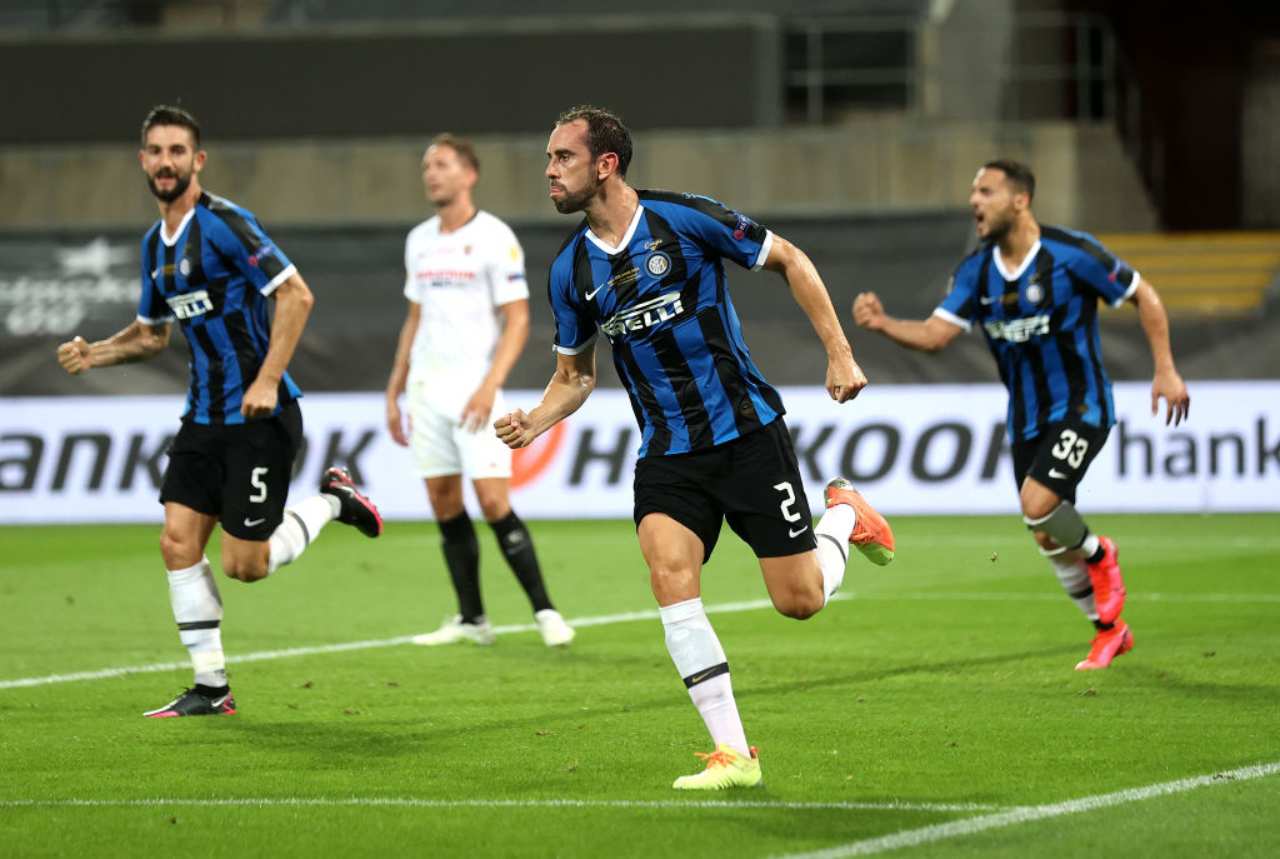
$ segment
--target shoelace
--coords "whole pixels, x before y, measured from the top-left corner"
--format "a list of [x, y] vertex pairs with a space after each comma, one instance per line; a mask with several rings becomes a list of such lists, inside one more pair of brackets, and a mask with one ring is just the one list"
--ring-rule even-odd
[[729, 753], [721, 749], [717, 749], [711, 753], [694, 752], [694, 754], [703, 761], [708, 769], [717, 766], [727, 767], [733, 765], [733, 758]]

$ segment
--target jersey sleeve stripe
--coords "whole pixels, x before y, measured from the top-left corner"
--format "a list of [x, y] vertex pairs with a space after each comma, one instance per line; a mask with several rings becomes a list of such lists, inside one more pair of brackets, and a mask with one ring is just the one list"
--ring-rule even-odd
[[594, 344], [598, 332], [593, 332], [586, 342], [574, 347], [564, 346], [557, 344], [553, 344], [553, 351], [566, 355], [576, 355], [581, 353]]
[[1133, 270], [1131, 282], [1125, 292], [1119, 297], [1111, 302], [1111, 306], [1118, 307], [1122, 305], [1132, 297], [1138, 288], [1141, 279], [1140, 274], [1137, 270]]
[[278, 287], [292, 276], [297, 273], [296, 265], [290, 264], [263, 287], [258, 291], [264, 296], [271, 295]]
[[760, 251], [755, 262], [752, 267], [753, 272], [761, 269], [767, 261], [774, 239], [774, 233], [770, 230], [766, 230], [764, 241], [762, 243]]
[[942, 307], [934, 308], [933, 315], [938, 317], [961, 328], [968, 333], [972, 328], [972, 323], [960, 317], [954, 313]]

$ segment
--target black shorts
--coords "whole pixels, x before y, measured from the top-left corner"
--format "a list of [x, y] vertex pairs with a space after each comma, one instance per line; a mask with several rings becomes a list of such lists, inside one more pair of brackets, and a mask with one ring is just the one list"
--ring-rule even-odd
[[709, 450], [677, 455], [648, 457], [637, 461], [634, 480], [634, 520], [637, 526], [648, 513], [664, 513], [694, 532], [704, 545], [704, 564], [712, 555], [724, 519], [739, 537], [749, 544], [758, 558], [788, 556], [816, 548], [812, 519], [790, 435], [781, 417], [760, 429]]
[[1053, 491], [1060, 497], [1075, 504], [1077, 486], [1083, 478], [1090, 464], [1104, 445], [1110, 429], [1093, 426], [1076, 419], [1068, 419], [1050, 425], [1045, 432], [1027, 441], [1016, 442], [1012, 448], [1015, 479], [1020, 492], [1025, 477], [1030, 476]]
[[249, 421], [242, 425], [210, 426], [184, 421], [169, 450], [169, 459], [160, 494], [161, 503], [176, 502], [204, 514], [218, 516], [224, 531], [238, 538], [256, 541], [266, 540], [282, 521], [294, 460], [302, 439], [301, 411], [296, 402], [290, 402], [277, 416]]

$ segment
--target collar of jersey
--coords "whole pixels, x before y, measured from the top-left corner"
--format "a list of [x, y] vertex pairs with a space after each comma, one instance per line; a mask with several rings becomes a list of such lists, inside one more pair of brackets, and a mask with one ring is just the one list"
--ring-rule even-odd
[[645, 207], [638, 202], [635, 214], [627, 230], [618, 245], [614, 247], [609, 245], [597, 236], [588, 228], [586, 236], [592, 243], [611, 256], [621, 252], [628, 246], [640, 222]]
[[1041, 248], [1041, 241], [1039, 237], [1025, 256], [1017, 270], [1013, 272], [1008, 271], [1002, 258], [998, 244], [993, 244], [993, 260], [997, 270], [1006, 281], [1018, 280], [1026, 271], [1034, 261]]
[[195, 216], [197, 206], [193, 206], [183, 218], [172, 237], [167, 236], [165, 230], [165, 225], [162, 218], [160, 228], [160, 237], [163, 243], [169, 247], [173, 247], [186, 228], [191, 219]]

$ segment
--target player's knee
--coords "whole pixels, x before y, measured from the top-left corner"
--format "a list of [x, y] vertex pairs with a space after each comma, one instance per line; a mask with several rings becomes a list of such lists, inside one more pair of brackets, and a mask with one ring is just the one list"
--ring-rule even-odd
[[511, 508], [506, 498], [500, 495], [479, 495], [478, 499], [483, 515], [487, 522], [496, 522], [506, 517], [510, 512]]
[[160, 544], [161, 552], [167, 569], [174, 570], [187, 568], [199, 562], [203, 554], [193, 538], [178, 532], [166, 529], [161, 533]]
[[1049, 515], [1062, 502], [1057, 496], [1028, 491], [1024, 488], [1020, 495], [1020, 502], [1022, 513], [1026, 519], [1041, 519]]
[[663, 604], [691, 598], [698, 595], [697, 577], [693, 569], [687, 565], [674, 562], [665, 562], [661, 559], [655, 559], [650, 563], [651, 587], [656, 598]]
[[824, 606], [823, 595], [820, 588], [798, 588], [790, 591], [780, 598], [774, 598], [775, 608], [783, 615], [789, 618], [799, 620], [807, 620], [819, 612]]
[[269, 571], [265, 564], [258, 563], [250, 559], [233, 558], [224, 558], [223, 565], [223, 573], [230, 578], [247, 583], [252, 583], [267, 577]]

